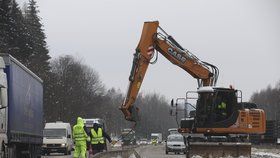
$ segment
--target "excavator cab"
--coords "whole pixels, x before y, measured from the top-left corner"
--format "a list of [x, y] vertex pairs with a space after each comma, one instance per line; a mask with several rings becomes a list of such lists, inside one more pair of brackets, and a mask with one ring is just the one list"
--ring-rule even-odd
[[[193, 91], [187, 92], [186, 101], [187, 103], [190, 102], [190, 99], [196, 99], [196, 109], [193, 113], [194, 119], [181, 119], [181, 128], [192, 130], [196, 128], [226, 128], [230, 126], [235, 123], [237, 119], [239, 114], [239, 110], [243, 109], [241, 105], [237, 103], [239, 98], [241, 100], [241, 96], [239, 97], [238, 94], [239, 91], [231, 88], [221, 88], [206, 86], [208, 87], [200, 87], [197, 91]], [[193, 98], [190, 93], [197, 93], [197, 98]]]
[[238, 91], [234, 89], [224, 88], [202, 87], [198, 89], [197, 94], [198, 92], [198, 97], [196, 107], [196, 118], [195, 127], [206, 127], [225, 128], [231, 126], [236, 120], [238, 116], [238, 111], [241, 107], [237, 104], [237, 93]]

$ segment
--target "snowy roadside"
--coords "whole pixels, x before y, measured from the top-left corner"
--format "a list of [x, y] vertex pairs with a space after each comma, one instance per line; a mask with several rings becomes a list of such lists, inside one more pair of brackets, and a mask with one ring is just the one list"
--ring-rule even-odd
[[[275, 146], [256, 146], [252, 148], [252, 158], [280, 158], [280, 148]], [[203, 158], [200, 156], [194, 156], [191, 158]], [[224, 157], [227, 158], [234, 158], [230, 156], [226, 156], [228, 157]], [[238, 158], [245, 158], [247, 157], [241, 156]]]
[[277, 146], [255, 146], [257, 147], [253, 147], [252, 150], [252, 158], [280, 158], [280, 151], [279, 146], [277, 149]]

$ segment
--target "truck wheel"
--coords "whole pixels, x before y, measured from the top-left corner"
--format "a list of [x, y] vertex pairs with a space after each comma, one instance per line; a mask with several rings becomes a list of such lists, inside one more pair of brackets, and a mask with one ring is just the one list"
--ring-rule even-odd
[[5, 155], [8, 157], [6, 158], [15, 158], [19, 157], [19, 154], [17, 153], [16, 146], [14, 145], [10, 146], [12, 147], [7, 147], [6, 150], [7, 151]]
[[71, 155], [71, 151], [68, 151], [66, 147], [64, 154], [65, 155]]
[[2, 146], [1, 155], [0, 156], [3, 158], [7, 158], [8, 157], [7, 153], [7, 149], [4, 144], [4, 143], [3, 141]]
[[30, 153], [29, 156], [31, 158], [37, 158], [39, 154], [39, 152], [36, 146], [32, 145], [28, 147], [30, 148], [28, 149]]

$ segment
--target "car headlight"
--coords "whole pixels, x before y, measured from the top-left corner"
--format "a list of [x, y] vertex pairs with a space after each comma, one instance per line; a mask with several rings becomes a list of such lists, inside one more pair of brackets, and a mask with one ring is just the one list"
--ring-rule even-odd
[[65, 144], [61, 144], [61, 147], [65, 147], [67, 145]]

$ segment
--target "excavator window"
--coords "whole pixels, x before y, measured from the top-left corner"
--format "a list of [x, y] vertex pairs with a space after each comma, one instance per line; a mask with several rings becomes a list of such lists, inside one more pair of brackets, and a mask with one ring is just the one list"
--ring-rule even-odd
[[231, 90], [217, 90], [216, 92], [215, 105], [216, 115], [217, 113], [216, 120], [217, 122], [226, 120], [227, 119], [231, 116], [233, 112], [236, 107], [236, 96], [235, 91]]
[[232, 114], [234, 110], [236, 103], [236, 96], [234, 91], [230, 90], [216, 90], [213, 92], [203, 92], [199, 93], [199, 97], [197, 101], [197, 107], [196, 116], [199, 116], [199, 118], [202, 122], [202, 124], [210, 124], [223, 121], [229, 118]]
[[207, 123], [215, 122], [215, 120], [212, 120], [216, 117], [213, 115], [212, 117], [213, 112], [214, 98], [215, 93], [211, 92], [201, 92], [203, 93], [199, 93], [199, 95], [197, 101], [196, 115], [198, 120], [200, 120], [200, 125], [203, 125]]

